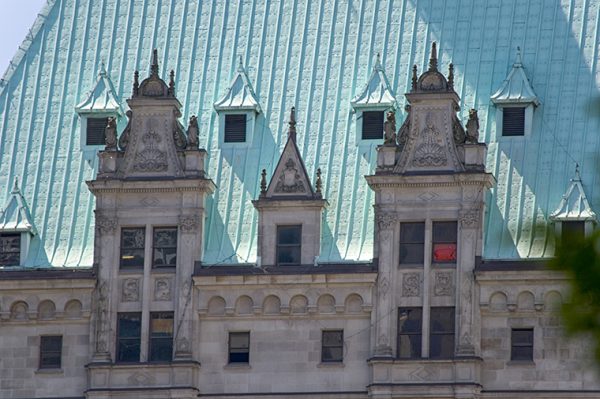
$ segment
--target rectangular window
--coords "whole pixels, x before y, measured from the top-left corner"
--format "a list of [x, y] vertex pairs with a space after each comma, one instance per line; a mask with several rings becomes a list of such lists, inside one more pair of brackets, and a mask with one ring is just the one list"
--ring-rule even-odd
[[249, 363], [249, 342], [250, 332], [229, 332], [229, 363]]
[[366, 111], [362, 113], [362, 140], [377, 139], [382, 140], [384, 132], [384, 111]]
[[397, 356], [399, 358], [421, 358], [422, 328], [422, 309], [418, 307], [398, 308], [398, 340], [397, 345], [398, 349]]
[[141, 330], [141, 313], [119, 313], [117, 323], [117, 351], [116, 362], [140, 362]]
[[581, 242], [585, 236], [585, 221], [562, 221], [561, 224], [561, 239], [568, 241], [577, 241]]
[[343, 362], [343, 330], [332, 330], [330, 331], [322, 331], [322, 349], [321, 362]]
[[502, 117], [502, 136], [523, 136], [525, 128], [525, 107], [506, 107], [502, 109], [503, 114]]
[[0, 235], [0, 266], [16, 266], [20, 265], [21, 239], [21, 233], [15, 234], [4, 234]]
[[139, 228], [123, 228], [121, 231], [121, 243], [120, 266], [124, 268], [131, 267], [144, 267], [145, 229], [146, 228], [141, 227]]
[[424, 252], [425, 230], [425, 223], [420, 222], [418, 223], [401, 223], [400, 230], [400, 264], [424, 264]]
[[511, 329], [511, 360], [516, 361], [533, 361], [533, 345], [534, 341], [533, 334], [533, 328], [521, 328], [517, 329]]
[[454, 307], [432, 307], [430, 314], [430, 358], [452, 358], [454, 354], [455, 324], [455, 311]]
[[173, 327], [174, 321], [173, 312], [156, 312], [150, 314], [149, 357], [149, 361], [172, 361], [173, 341]]
[[102, 118], [87, 118], [86, 139], [86, 145], [105, 145], [105, 130], [107, 126], [108, 122], [108, 117], [104, 117]]
[[301, 261], [301, 247], [302, 225], [290, 225], [286, 226], [277, 226], [277, 265], [299, 265]]
[[153, 267], [176, 267], [177, 247], [177, 227], [162, 227], [160, 228], [154, 228], [153, 235]]
[[40, 342], [40, 356], [39, 369], [61, 369], [62, 341], [62, 336], [42, 336]]
[[432, 235], [432, 263], [456, 263], [457, 253], [457, 224], [456, 220], [451, 222], [433, 222], [432, 227], [433, 230]]
[[225, 117], [224, 138], [224, 142], [229, 143], [237, 143], [246, 141], [246, 114], [226, 114]]

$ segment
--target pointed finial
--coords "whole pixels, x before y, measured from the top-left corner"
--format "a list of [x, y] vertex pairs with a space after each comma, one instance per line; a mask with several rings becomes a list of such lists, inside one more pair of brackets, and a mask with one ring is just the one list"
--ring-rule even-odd
[[104, 61], [101, 61], [100, 65], [99, 76], [106, 76], [106, 72], [105, 65]]
[[581, 181], [581, 179], [579, 169], [579, 165], [580, 164], [576, 163], [575, 174], [575, 179], [573, 180], [580, 181]]
[[295, 111], [295, 107], [292, 107], [291, 109], [289, 122], [288, 123], [289, 127], [288, 132], [288, 136], [292, 141], [296, 142], [296, 126]]
[[19, 183], [18, 185], [19, 176], [15, 176], [15, 178], [12, 191], [11, 192], [12, 194], [16, 194], [20, 192]]
[[317, 195], [320, 196], [321, 196], [322, 192], [322, 185], [321, 170], [319, 167], [316, 172], [316, 176], [317, 176], [315, 184], [315, 190]]
[[521, 55], [521, 51], [520, 46], [517, 46], [517, 51], [515, 61], [513, 65], [516, 66], [521, 66], [522, 64]]
[[266, 195], [267, 188], [266, 173], [266, 169], [262, 169], [261, 175], [260, 188], [260, 196], [263, 197]]
[[170, 77], [168, 93], [169, 95], [174, 97], [175, 95], [175, 75], [174, 70], [171, 70], [170, 73]]
[[410, 91], [416, 91], [417, 89], [417, 81], [418, 83], [417, 75], [417, 68], [416, 64], [414, 64], [412, 70], [412, 90]]
[[239, 58], [238, 66], [237, 71], [240, 72], [244, 72], [244, 69], [242, 59], [242, 55], [240, 55]]
[[378, 70], [382, 69], [381, 63], [381, 59], [379, 51], [376, 55], [376, 61], [374, 69]]
[[133, 88], [132, 92], [134, 97], [138, 95], [139, 93], [139, 72], [136, 70], [135, 69], [134, 75], [134, 79]]
[[158, 76], [159, 72], [158, 57], [158, 53], [156, 48], [155, 50], [154, 48], [153, 53], [151, 68], [151, 75], [156, 76]]
[[449, 67], [448, 84], [448, 88], [450, 91], [454, 90], [454, 68], [453, 63], [450, 63]]
[[437, 71], [438, 62], [437, 57], [437, 46], [436, 42], [433, 42], [432, 44], [430, 61], [429, 62], [429, 71]]

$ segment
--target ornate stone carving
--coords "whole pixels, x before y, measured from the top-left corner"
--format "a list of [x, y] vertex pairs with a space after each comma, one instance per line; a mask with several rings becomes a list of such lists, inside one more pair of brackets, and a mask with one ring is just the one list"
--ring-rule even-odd
[[282, 193], [304, 193], [306, 189], [302, 180], [301, 175], [293, 159], [289, 158], [285, 165], [285, 168], [280, 176], [275, 188], [275, 192]]
[[403, 273], [402, 288], [402, 297], [412, 297], [420, 295], [421, 288], [421, 284], [420, 277], [419, 273]]
[[105, 235], [114, 233], [116, 229], [117, 225], [117, 219], [112, 217], [103, 216], [97, 213], [95, 223], [96, 223], [96, 227], [100, 235]]
[[158, 172], [167, 170], [168, 166], [166, 152], [161, 150], [158, 148], [162, 140], [159, 133], [156, 132], [152, 118], [149, 122], [149, 129], [142, 137], [142, 141], [145, 146], [143, 150], [138, 152], [135, 157], [134, 170], [142, 172]]
[[395, 224], [398, 220], [397, 214], [392, 212], [378, 212], [376, 217], [378, 225], [380, 230], [387, 230], [394, 226]]
[[478, 226], [479, 220], [479, 211], [477, 210], [465, 210], [460, 212], [459, 219], [462, 227], [465, 228], [475, 228]]
[[193, 149], [198, 149], [199, 145], [199, 131], [197, 117], [194, 115], [192, 115], [189, 120], [189, 123], [187, 131], [188, 141], [188, 148]]
[[479, 123], [478, 114], [476, 109], [469, 109], [469, 118], [466, 124], [467, 131], [466, 136], [466, 141], [469, 143], [478, 143], [479, 137]]
[[414, 370], [415, 371], [410, 372], [409, 376], [410, 380], [417, 381], [429, 381], [438, 379], [439, 371], [435, 366], [431, 365], [424, 365], [426, 366], [421, 366]]
[[389, 280], [387, 277], [383, 276], [384, 277], [380, 279], [379, 284], [379, 290], [382, 295], [382, 297], [385, 297], [386, 296], [388, 291], [389, 291], [389, 287], [390, 285]]
[[187, 144], [187, 140], [183, 130], [185, 130], [181, 123], [177, 119], [180, 115], [179, 111], [175, 110], [174, 112], [173, 127], [173, 138], [175, 145], [178, 150], [182, 150], [186, 148]]
[[147, 207], [154, 206], [158, 205], [160, 201], [155, 197], [144, 197], [138, 202], [142, 205]]
[[395, 145], [396, 139], [396, 128], [395, 113], [392, 109], [386, 113], [386, 120], [384, 128], [385, 135], [385, 139], [384, 144], [387, 145]]
[[423, 142], [416, 147], [415, 154], [412, 162], [415, 167], [437, 167], [447, 164], [447, 158], [444, 150], [442, 134], [440, 132], [436, 127], [431, 113], [428, 113], [425, 118], [426, 124], [425, 128], [421, 131], [421, 135], [423, 138]]
[[110, 332], [110, 324], [108, 306], [108, 285], [106, 281], [99, 281], [96, 291], [96, 350], [97, 353], [108, 353], [108, 343]]
[[452, 277], [452, 272], [439, 272], [435, 274], [434, 295], [437, 296], [448, 296], [452, 295], [453, 290]]
[[466, 135], [463, 127], [460, 121], [456, 115], [452, 115], [452, 126], [453, 136], [455, 144], [463, 144], [465, 141]]
[[137, 302], [139, 299], [139, 279], [125, 279], [122, 283], [122, 302]]
[[146, 372], [141, 371], [137, 371], [127, 378], [128, 383], [134, 386], [144, 386], [153, 385], [155, 382], [155, 377], [150, 374]]
[[132, 126], [132, 110], [127, 110], [126, 114], [128, 118], [128, 123], [126, 127], [119, 138], [118, 142], [119, 148], [123, 151], [125, 151], [129, 143], [129, 137], [131, 132]]
[[406, 105], [405, 107], [406, 113], [407, 111], [407, 116], [405, 120], [399, 130], [397, 136], [397, 142], [401, 149], [403, 149], [407, 142], [409, 137], [411, 124], [410, 123], [410, 105]]
[[167, 278], [160, 278], [155, 281], [154, 299], [158, 301], [167, 301], [171, 299], [171, 280]]
[[179, 354], [186, 354], [190, 353], [190, 344], [188, 339], [184, 337], [177, 339], [176, 344], [176, 355]]
[[182, 232], [187, 233], [193, 233], [197, 231], [200, 224], [200, 220], [199, 216], [195, 215], [184, 215], [179, 217], [179, 225]]
[[107, 125], [105, 129], [105, 151], [115, 151], [117, 148], [117, 127], [116, 118], [109, 116]]

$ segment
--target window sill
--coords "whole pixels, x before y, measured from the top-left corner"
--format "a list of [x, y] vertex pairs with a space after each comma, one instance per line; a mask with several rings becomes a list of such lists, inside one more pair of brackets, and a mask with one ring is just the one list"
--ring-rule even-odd
[[42, 369], [37, 369], [34, 374], [49, 375], [53, 375], [64, 374], [64, 370], [61, 368], [40, 368]]
[[223, 367], [223, 369], [228, 370], [246, 370], [251, 369], [251, 367], [249, 363], [229, 363]]
[[534, 361], [532, 360], [511, 360], [511, 361], [506, 362], [507, 366], [511, 366], [530, 367], [535, 367], [536, 365]]
[[345, 366], [346, 365], [342, 362], [322, 362], [316, 365], [319, 368], [344, 368]]

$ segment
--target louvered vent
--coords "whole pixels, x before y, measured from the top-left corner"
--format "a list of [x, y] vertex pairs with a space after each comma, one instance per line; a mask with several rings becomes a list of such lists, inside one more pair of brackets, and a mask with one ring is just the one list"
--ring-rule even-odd
[[525, 114], [525, 107], [509, 107], [503, 109], [502, 136], [524, 136]]
[[108, 121], [107, 117], [103, 118], [87, 118], [86, 145], [105, 145], [105, 129], [107, 125]]
[[246, 142], [246, 114], [233, 114], [231, 115], [225, 115], [225, 129], [224, 142], [231, 143]]
[[383, 127], [384, 111], [370, 111], [362, 113], [362, 140], [379, 139], [383, 139]]

